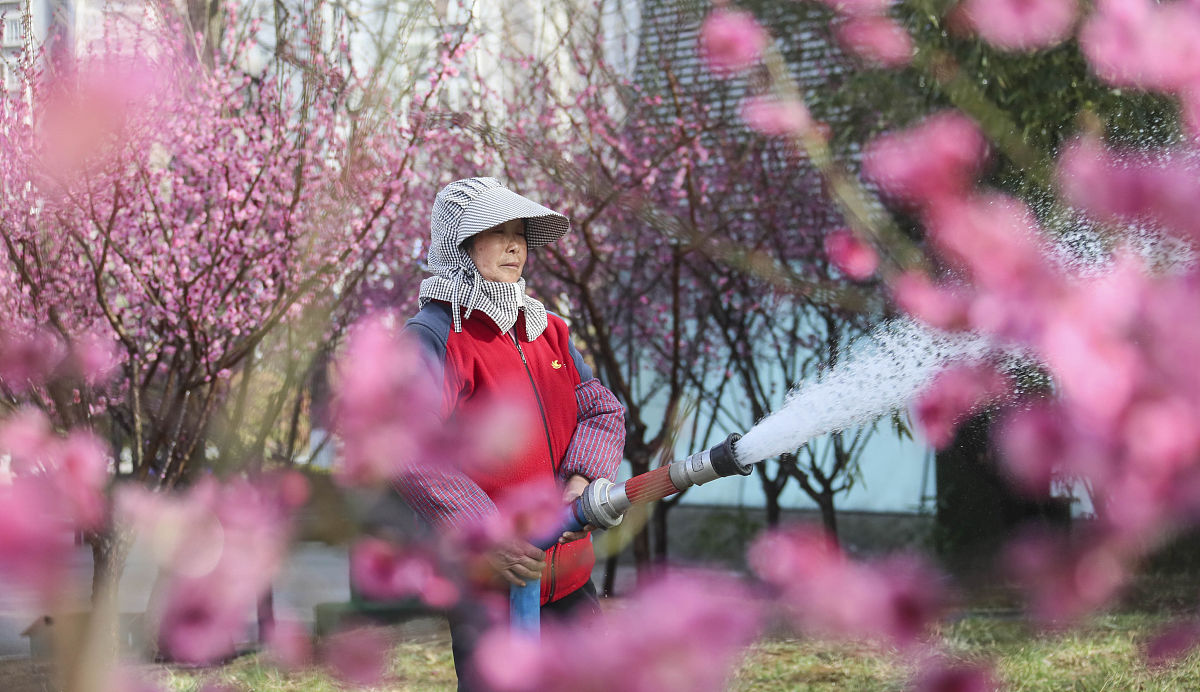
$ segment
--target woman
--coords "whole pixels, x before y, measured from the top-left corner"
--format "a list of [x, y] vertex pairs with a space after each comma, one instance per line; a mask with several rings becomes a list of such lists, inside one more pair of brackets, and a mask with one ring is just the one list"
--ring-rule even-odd
[[[554, 242], [570, 229], [567, 218], [508, 190], [493, 178], [472, 178], [453, 182], [438, 194], [433, 207], [427, 269], [434, 275], [421, 282], [419, 313], [407, 322], [406, 332], [418, 337], [443, 383], [442, 415], [446, 420], [483, 402], [504, 401], [525, 409], [536, 422], [525, 437], [527, 442], [500, 468], [413, 470], [398, 480], [398, 488], [412, 506], [436, 527], [455, 528], [486, 521], [497, 513], [496, 502], [525, 483], [553, 478], [564, 489], [563, 502], [575, 500], [592, 479], [615, 476], [625, 439], [623, 406], [595, 379], [570, 340], [566, 323], [525, 293], [524, 270], [528, 249]], [[589, 578], [595, 558], [587, 532], [566, 533], [545, 553], [523, 540], [493, 550], [487, 558], [499, 578], [518, 586], [540, 577], [543, 613], [599, 609], [595, 589]], [[462, 613], [450, 616], [454, 655], [461, 690], [471, 687], [468, 661], [484, 623]]]

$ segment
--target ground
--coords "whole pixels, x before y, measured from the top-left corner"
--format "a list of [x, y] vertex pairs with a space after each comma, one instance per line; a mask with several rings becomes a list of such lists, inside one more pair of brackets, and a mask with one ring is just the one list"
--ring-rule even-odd
[[[1200, 689], [1200, 653], [1170, 665], [1150, 666], [1143, 660], [1143, 644], [1172, 619], [1164, 614], [1116, 613], [1099, 616], [1083, 626], [1062, 633], [1040, 634], [1031, 632], [1024, 623], [1005, 612], [974, 614], [942, 627], [936, 638], [960, 661], [993, 661], [1006, 689], [1020, 692], [1118, 690], [1172, 691]], [[840, 644], [773, 635], [748, 648], [729, 685], [729, 690], [778, 692], [791, 691], [831, 692], [843, 690], [903, 691], [913, 672], [912, 658], [894, 651], [881, 651], [864, 643]], [[200, 671], [161, 666], [146, 668], [162, 677], [177, 692], [196, 692], [208, 682], [223, 682], [256, 692], [333, 692], [343, 689], [328, 677], [317, 672], [282, 674], [261, 663], [257, 656], [246, 656], [222, 668]], [[391, 681], [382, 690], [453, 690], [454, 679], [447, 632], [439, 626], [418, 634], [399, 628]], [[0, 662], [0, 687], [7, 692], [41, 692], [55, 689], [45, 668], [21, 659]]]

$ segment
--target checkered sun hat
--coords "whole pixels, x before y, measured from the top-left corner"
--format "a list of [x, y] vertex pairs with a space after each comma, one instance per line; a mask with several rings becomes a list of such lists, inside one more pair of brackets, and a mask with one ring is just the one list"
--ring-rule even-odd
[[[507, 189], [495, 178], [479, 177], [455, 181], [441, 190], [435, 200], [431, 216], [431, 240], [426, 268], [432, 275], [421, 282], [419, 303], [422, 307], [432, 299], [450, 303], [454, 331], [462, 331], [461, 321], [475, 310], [483, 311], [505, 332], [512, 328], [521, 309], [525, 312], [526, 340], [536, 339], [546, 327], [546, 308], [538, 301], [526, 295], [523, 277], [514, 283], [490, 282], [482, 278], [462, 245], [463, 241], [487, 229], [514, 219], [524, 219], [527, 248], [537, 247], [556, 241], [570, 229], [569, 220], [564, 216]], [[465, 314], [460, 315], [459, 306], [466, 308]]]
[[432, 212], [431, 227], [434, 244], [438, 244], [439, 236], [458, 245], [468, 238], [490, 228], [514, 219], [526, 219], [526, 245], [531, 248], [554, 242], [563, 236], [570, 228], [569, 220], [563, 215], [513, 192], [504, 187], [496, 178], [479, 177], [455, 181], [441, 190], [436, 198]]

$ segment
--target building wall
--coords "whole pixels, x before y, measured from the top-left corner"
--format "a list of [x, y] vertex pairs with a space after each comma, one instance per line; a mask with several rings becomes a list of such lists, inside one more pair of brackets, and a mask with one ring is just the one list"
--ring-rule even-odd
[[[700, 25], [712, 5], [696, 0], [643, 0], [635, 81], [650, 94], [667, 92], [666, 68], [671, 70], [674, 83], [697, 95], [736, 123], [741, 99], [756, 79], [717, 79], [702, 62], [697, 47]], [[899, 439], [884, 420], [860, 456], [861, 479], [846, 493], [835, 498], [837, 508], [854, 511], [915, 513], [932, 511], [934, 491], [932, 452], [921, 440]], [[771, 31], [802, 93], [811, 96], [837, 83], [853, 66], [823, 28], [829, 13], [814, 3], [776, 3], [747, 0], [738, 4], [754, 10], [759, 20]], [[703, 487], [690, 489], [681, 501], [685, 504], [730, 507], [761, 507], [766, 500], [758, 477], [721, 479]], [[819, 174], [804, 161], [782, 173], [806, 181], [807, 194], [813, 201], [810, 217], [796, 220], [796, 232], [826, 231], [845, 224], [825, 193]], [[780, 497], [783, 507], [806, 511], [816, 506], [793, 480]], [[714, 443], [735, 430], [725, 429], [704, 440], [680, 440], [674, 452], [677, 459]], [[779, 385], [773, 406], [781, 406], [789, 383], [780, 371], [770, 378]], [[668, 122], [676, 116], [667, 104], [658, 112], [650, 111], [645, 117]], [[736, 394], [727, 394], [723, 402], [729, 408], [749, 411]], [[745, 214], [754, 216], [753, 191], [748, 189]], [[838, 125], [835, 112], [829, 124], [836, 129]], [[710, 165], [721, 165], [714, 157]]]

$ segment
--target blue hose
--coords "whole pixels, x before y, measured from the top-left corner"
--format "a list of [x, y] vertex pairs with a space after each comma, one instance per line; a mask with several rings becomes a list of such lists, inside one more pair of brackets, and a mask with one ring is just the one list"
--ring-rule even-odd
[[[515, 630], [535, 638], [540, 634], [540, 580], [527, 581], [524, 587], [510, 586], [510, 626]], [[576, 500], [564, 513], [563, 522], [557, 531], [534, 544], [540, 549], [547, 550], [557, 543], [558, 538], [565, 532], [582, 530], [586, 523], [581, 516], [580, 502]]]

